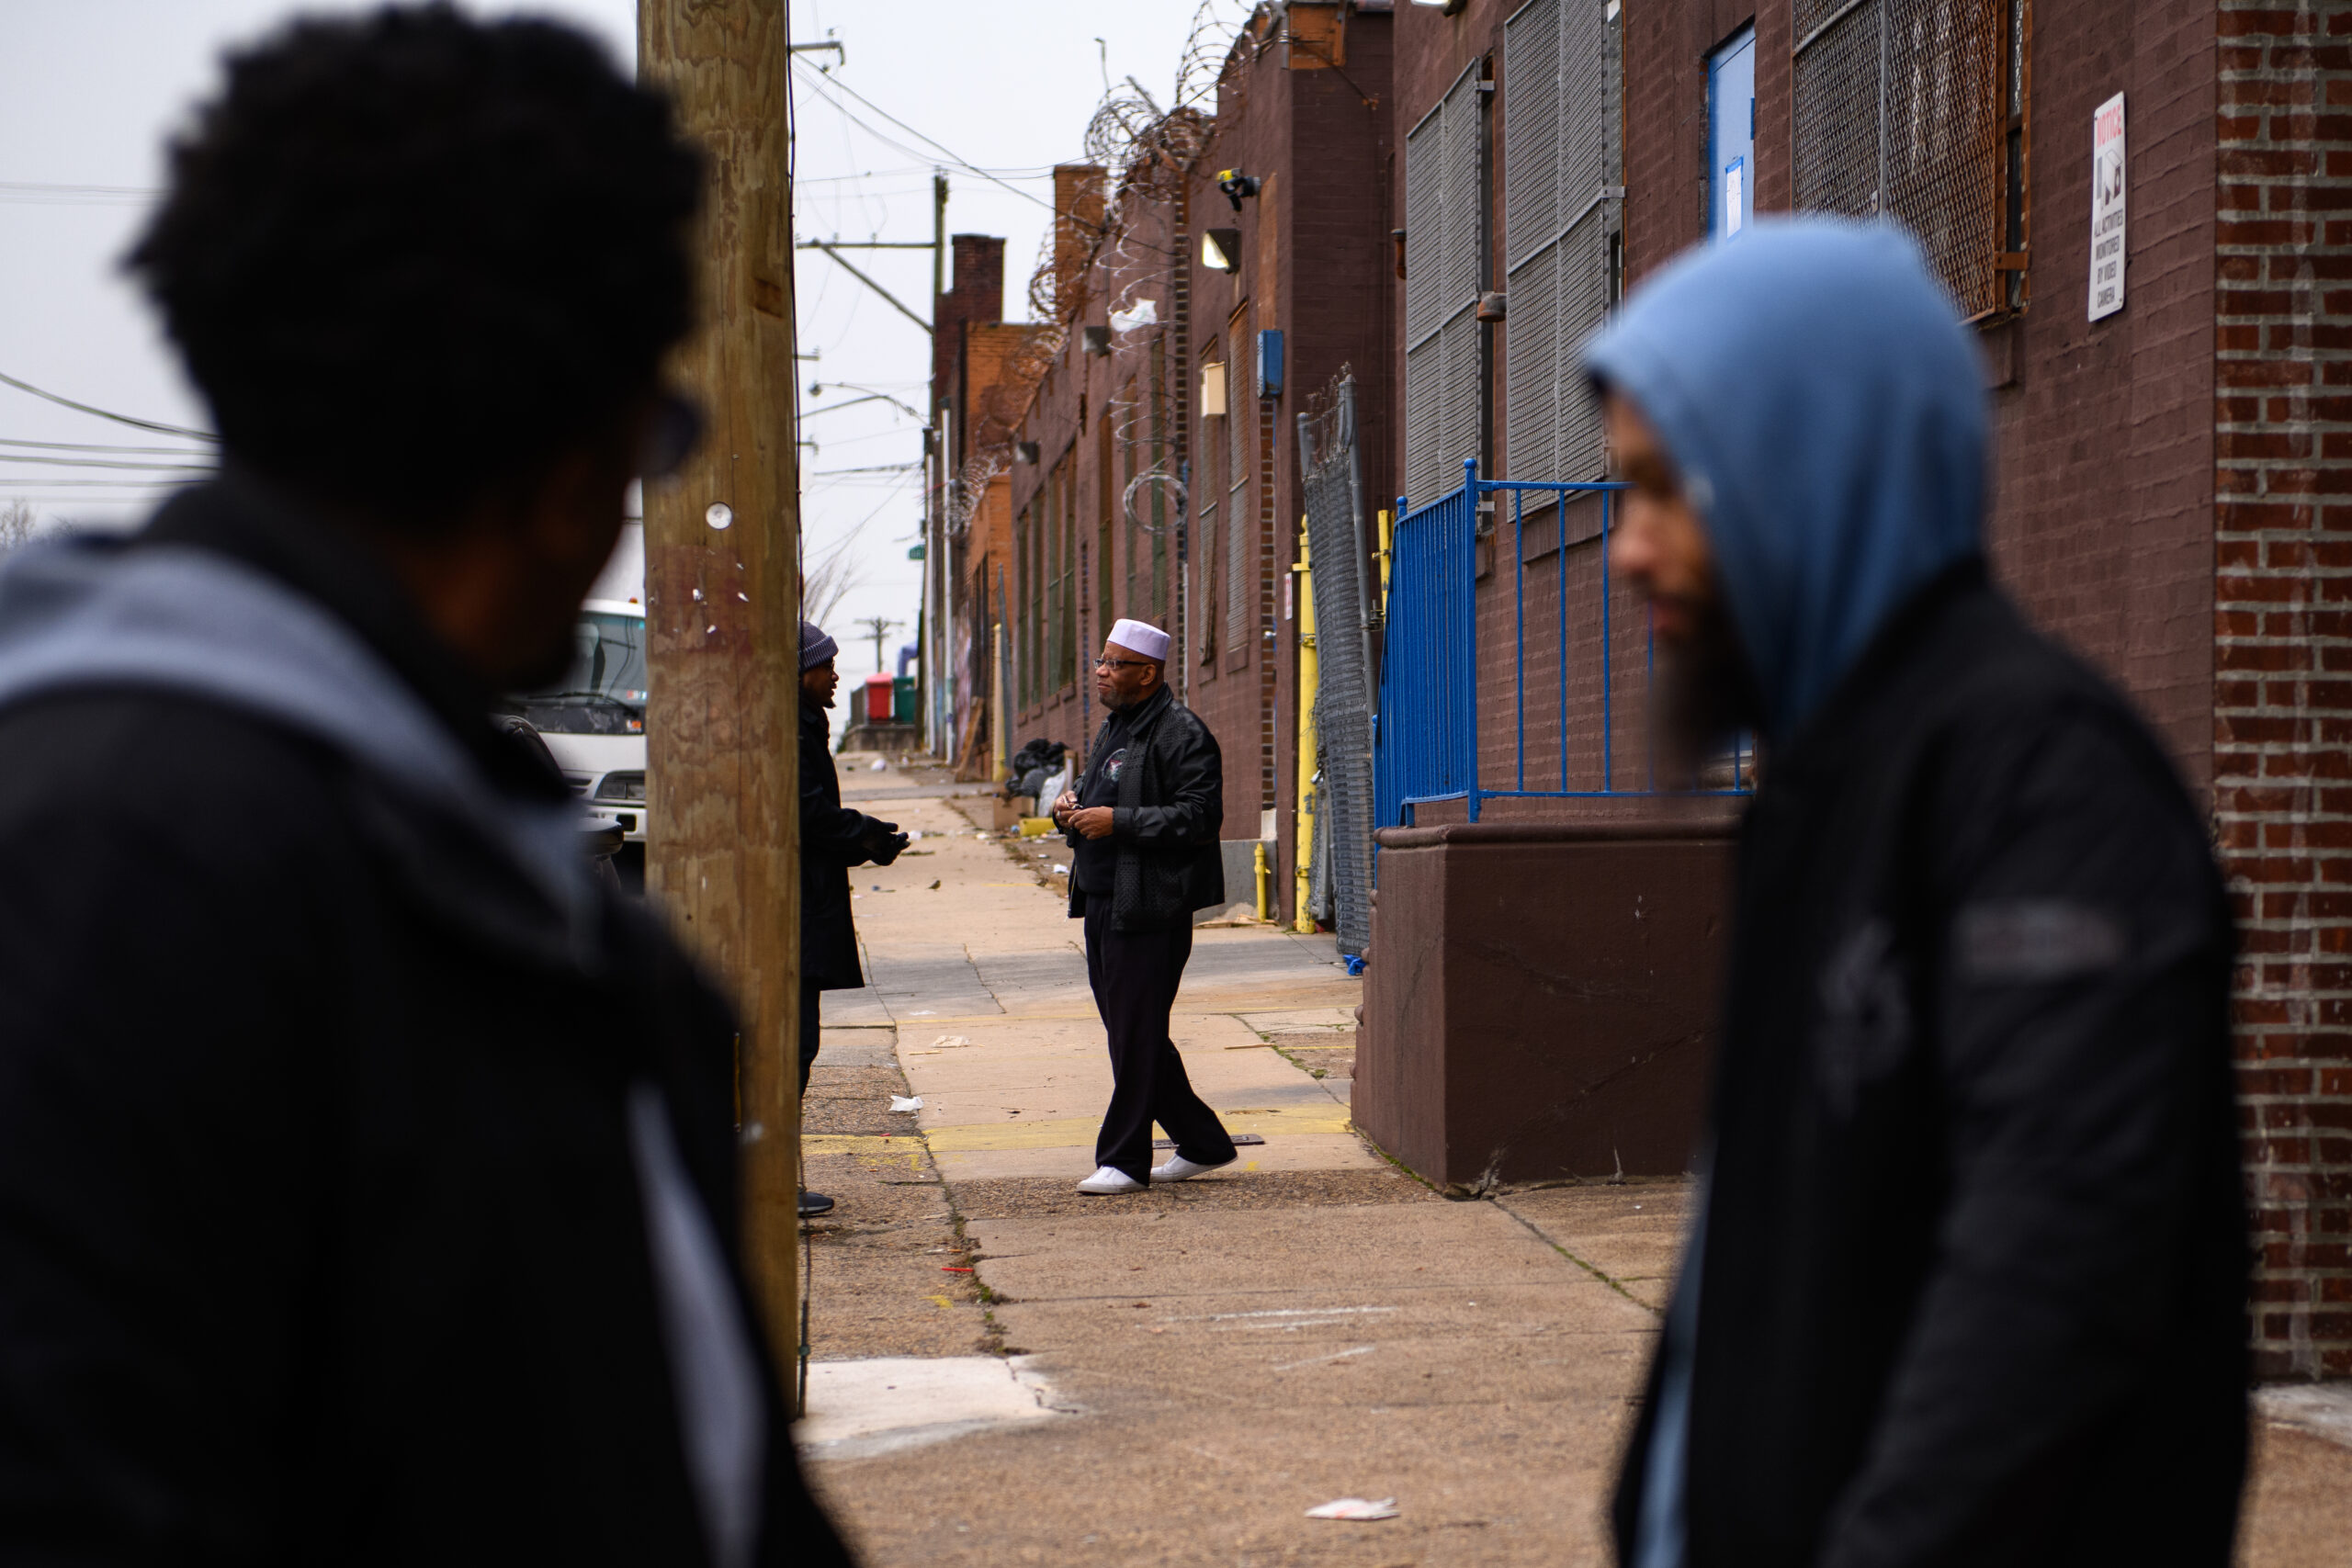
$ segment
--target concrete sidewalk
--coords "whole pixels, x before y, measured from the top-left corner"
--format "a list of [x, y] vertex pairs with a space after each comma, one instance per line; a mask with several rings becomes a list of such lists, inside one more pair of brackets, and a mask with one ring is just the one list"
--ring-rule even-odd
[[[1520, 1564], [1607, 1563], [1601, 1508], [1677, 1258], [1688, 1195], [1678, 1181], [1504, 1191], [1482, 1201], [1450, 1201], [1387, 1164], [1347, 1129], [1352, 1012], [1360, 996], [1329, 941], [1247, 927], [1200, 930], [1171, 1030], [1195, 1085], [1234, 1130], [1263, 1135], [1228, 1172], [1125, 1198], [1080, 1196], [1111, 1077], [1066, 898], [1066, 848], [978, 832], [937, 773], [844, 767], [844, 795], [923, 835], [893, 867], [854, 872], [871, 987], [825, 997], [825, 1037], [808, 1107], [808, 1181], [841, 1200], [835, 1213], [812, 1227], [811, 1417], [799, 1433], [814, 1481], [869, 1564]], [[2352, 1530], [2352, 1451], [2306, 1429], [2258, 1422], [2261, 1457], [2242, 1561], [2266, 1568], [2338, 1562]], [[1396, 1499], [1397, 1518], [1363, 1523], [1307, 1519], [1306, 1509], [1343, 1496]], [[920, 1112], [891, 1113], [888, 1095], [921, 1095]]]

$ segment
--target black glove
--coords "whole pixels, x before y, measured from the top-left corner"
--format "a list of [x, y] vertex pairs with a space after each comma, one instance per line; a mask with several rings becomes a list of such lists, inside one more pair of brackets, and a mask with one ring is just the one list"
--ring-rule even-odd
[[910, 842], [910, 835], [898, 830], [897, 824], [874, 820], [869, 828], [865, 842], [870, 859], [876, 866], [888, 866]]

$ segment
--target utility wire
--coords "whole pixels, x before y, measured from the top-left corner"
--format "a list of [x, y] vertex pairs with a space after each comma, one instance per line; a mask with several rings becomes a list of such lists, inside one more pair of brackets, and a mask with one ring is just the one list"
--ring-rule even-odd
[[0, 446], [54, 451], [93, 452], [111, 455], [153, 455], [193, 457], [206, 456], [200, 452], [180, 447], [164, 448], [109, 444], [48, 442], [18, 438], [0, 438]]
[[[820, 82], [839, 89], [897, 127], [933, 148], [957, 167], [985, 179], [1051, 212], [1057, 210], [1052, 202], [1025, 190], [966, 160], [947, 147], [898, 118], [838, 79], [808, 67], [803, 67], [808, 75], [815, 79], [810, 85]], [[856, 123], [858, 118], [836, 101], [832, 106]], [[900, 147], [910, 155], [921, 156], [913, 150]], [[870, 134], [882, 135], [865, 125]], [[831, 96], [820, 87], [820, 96]]]
[[219, 438], [216, 434], [120, 414], [83, 403], [43, 389], [0, 372], [0, 383], [77, 412], [157, 433], [217, 443]]
[[119, 461], [106, 458], [60, 457], [33, 453], [0, 452], [0, 462], [24, 463], [79, 468], [100, 468], [152, 471], [211, 473], [218, 470], [214, 464], [176, 464], [147, 461]]
[[66, 488], [108, 488], [119, 490], [149, 490], [160, 488], [180, 488], [193, 482], [187, 479], [28, 479], [20, 484], [0, 480], [0, 488], [12, 494], [21, 491], [43, 491]]

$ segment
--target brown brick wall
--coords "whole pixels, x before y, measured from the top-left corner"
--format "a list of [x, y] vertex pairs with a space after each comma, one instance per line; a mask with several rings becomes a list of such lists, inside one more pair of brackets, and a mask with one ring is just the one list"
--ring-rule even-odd
[[2341, 0], [2270, 6], [2226, 0], [2219, 8], [2218, 307], [2215, 326], [2216, 408], [2213, 774], [2216, 823], [2243, 928], [2238, 1015], [2248, 1169], [2261, 1252], [2256, 1299], [2257, 1365], [2265, 1376], [2352, 1376], [2352, 5]]
[[[2202, 794], [2211, 777], [2211, 734], [2213, 83], [2213, 0], [2035, 0], [2030, 26], [2030, 303], [2013, 324], [1985, 340], [1990, 355], [2014, 363], [2014, 380], [1996, 392], [1989, 538], [1995, 570], [2033, 619], [2116, 679], [2155, 726], [2192, 789]], [[2119, 91], [2126, 94], [2130, 162], [2127, 309], [2095, 324], [2087, 320], [2091, 130], [2096, 107]]]

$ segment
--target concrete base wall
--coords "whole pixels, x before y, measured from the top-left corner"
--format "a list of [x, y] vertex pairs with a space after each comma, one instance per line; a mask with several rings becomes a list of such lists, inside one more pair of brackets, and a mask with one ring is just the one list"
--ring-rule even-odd
[[1382, 830], [1371, 958], [1353, 1078], [1353, 1122], [1383, 1149], [1422, 1176], [1442, 1183], [1673, 1174], [1690, 1168], [1700, 1133], [1724, 955], [1736, 812], [1718, 800], [1658, 799], [1592, 803], [1592, 819], [1565, 823], [1487, 823]]

